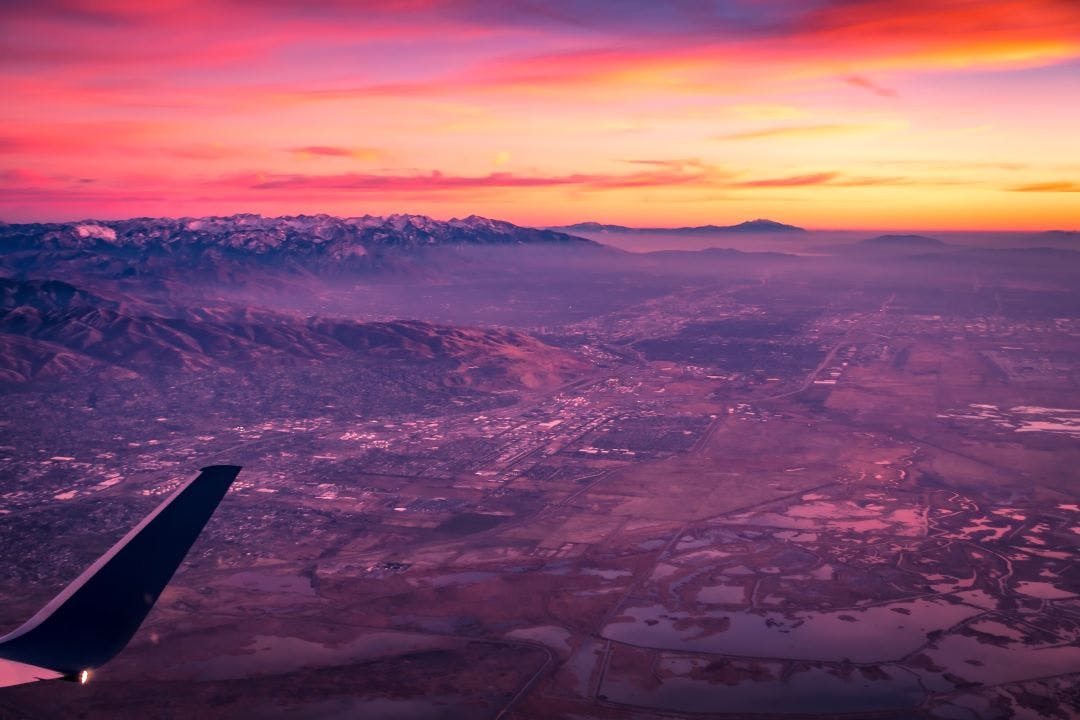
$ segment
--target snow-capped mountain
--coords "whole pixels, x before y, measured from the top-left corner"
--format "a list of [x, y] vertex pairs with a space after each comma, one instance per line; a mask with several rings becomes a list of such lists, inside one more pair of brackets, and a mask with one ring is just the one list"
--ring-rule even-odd
[[38, 224], [0, 224], [0, 275], [29, 278], [132, 277], [171, 279], [181, 282], [198, 278], [253, 282], [258, 272], [284, 276], [313, 272], [327, 275], [389, 273], [431, 277], [449, 269], [455, 255], [475, 255], [484, 248], [601, 248], [594, 242], [555, 231], [520, 227], [507, 222], [473, 216], [441, 222], [422, 215], [369, 216], [341, 218], [324, 215], [267, 218], [249, 213], [224, 217], [184, 218], [139, 218], [125, 220]]
[[511, 223], [474, 216], [441, 222], [422, 215], [395, 214], [387, 217], [369, 216], [341, 218], [326, 215], [277, 217], [270, 218], [248, 213], [223, 217], [185, 218], [142, 218], [114, 221], [86, 221], [67, 223], [0, 225], [0, 246], [9, 251], [17, 249], [143, 250], [153, 253], [201, 248], [242, 251], [256, 254], [273, 253], [313, 253], [337, 257], [363, 255], [383, 248], [465, 244], [585, 244], [589, 241], [559, 232], [521, 227]]

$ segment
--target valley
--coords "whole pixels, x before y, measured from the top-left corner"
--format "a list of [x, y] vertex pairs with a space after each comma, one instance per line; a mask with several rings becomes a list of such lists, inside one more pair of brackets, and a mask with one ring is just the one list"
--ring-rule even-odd
[[[658, 717], [1076, 718], [1080, 712], [1080, 606], [1077, 414], [1080, 410], [1080, 253], [926, 244], [897, 256], [896, 240], [807, 255], [756, 251], [635, 253], [499, 227], [502, 240], [446, 239], [443, 226], [410, 219], [406, 238], [427, 231], [423, 250], [364, 249], [395, 256], [393, 270], [324, 268], [325, 254], [309, 260], [310, 236], [348, 247], [344, 224], [278, 221], [302, 253], [253, 259], [241, 252], [219, 263], [233, 278], [172, 286], [214, 258], [216, 244], [244, 245], [225, 219], [209, 219], [216, 237], [164, 262], [130, 250], [79, 246], [77, 228], [47, 230], [78, 245], [53, 257], [27, 249], [31, 230], [0, 228], [23, 244], [4, 254], [0, 444], [0, 625], [13, 628], [52, 596], [181, 481], [211, 462], [243, 464], [241, 476], [129, 648], [85, 685], [42, 683], [0, 690], [0, 717], [192, 716], [465, 718]], [[120, 224], [84, 238], [103, 243], [126, 237]], [[273, 220], [243, 221], [274, 237]]]

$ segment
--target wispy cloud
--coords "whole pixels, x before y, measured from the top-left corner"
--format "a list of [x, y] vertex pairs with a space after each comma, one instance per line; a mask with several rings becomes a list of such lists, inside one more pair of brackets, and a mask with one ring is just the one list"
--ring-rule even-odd
[[842, 78], [845, 82], [851, 85], [868, 91], [881, 97], [896, 98], [899, 96], [896, 90], [884, 86], [877, 83], [866, 77], [859, 75], [849, 75]]
[[866, 132], [885, 129], [890, 126], [876, 124], [808, 124], [804, 125], [792, 125], [737, 132], [716, 136], [716, 140], [733, 141], [786, 138], [810, 138]]
[[358, 160], [371, 161], [380, 160], [383, 156], [383, 152], [375, 148], [361, 147], [349, 147], [314, 145], [290, 148], [290, 152], [301, 157], [320, 157], [349, 158]]
[[945, 178], [921, 176], [905, 176], [901, 175], [883, 176], [852, 175], [837, 171], [828, 171], [779, 177], [726, 182], [721, 184], [730, 188], [784, 188], [810, 186], [826, 186], [836, 188], [882, 187], [944, 187], [976, 184], [975, 181], [961, 178]]
[[1065, 193], [1080, 192], [1080, 183], [1071, 181], [1051, 181], [1046, 182], [1027, 184], [1010, 188], [1010, 190], [1017, 192], [1034, 192], [1057, 193]]
[[622, 174], [582, 173], [563, 175], [524, 175], [502, 172], [479, 175], [458, 175], [436, 171], [428, 173], [408, 174], [343, 173], [339, 174], [277, 174], [257, 173], [232, 176], [218, 181], [222, 184], [262, 191], [275, 190], [330, 190], [363, 192], [428, 193], [487, 188], [533, 188], [571, 186], [587, 189], [609, 189], [659, 187], [685, 185], [707, 181], [713, 172], [707, 168], [686, 169], [661, 165], [659, 169]]
[[767, 188], [807, 186], [827, 184], [839, 177], [839, 173], [831, 172], [816, 173], [784, 177], [750, 180], [730, 183], [729, 187], [748, 188]]

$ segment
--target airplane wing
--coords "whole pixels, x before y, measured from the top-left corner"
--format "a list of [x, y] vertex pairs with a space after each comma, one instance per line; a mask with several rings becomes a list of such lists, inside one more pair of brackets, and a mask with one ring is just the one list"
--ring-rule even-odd
[[111, 659], [129, 642], [242, 468], [230, 465], [204, 467], [198, 476], [181, 487], [28, 621], [0, 639], [0, 687], [45, 679], [63, 678], [86, 683], [90, 671]]

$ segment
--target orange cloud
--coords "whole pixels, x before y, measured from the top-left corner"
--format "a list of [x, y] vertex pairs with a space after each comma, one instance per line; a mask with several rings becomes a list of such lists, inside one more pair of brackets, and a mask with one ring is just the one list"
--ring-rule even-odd
[[982, 3], [965, 0], [913, 0], [900, 4], [882, 0], [854, 3], [829, 3], [812, 15], [803, 39], [834, 45], [832, 58], [867, 59], [875, 66], [888, 69], [918, 69], [1013, 65], [1023, 66], [1056, 61], [1075, 56], [1080, 48], [1080, 6], [1070, 0], [990, 0]]
[[348, 158], [367, 161], [373, 161], [381, 159], [384, 153], [375, 148], [327, 146], [312, 145], [293, 148], [289, 151], [302, 157], [329, 157]]
[[1051, 182], [1046, 182], [1023, 185], [1011, 188], [1012, 191], [1021, 192], [1036, 192], [1065, 193], [1080, 192], [1080, 183], [1068, 181], [1053, 181]]

